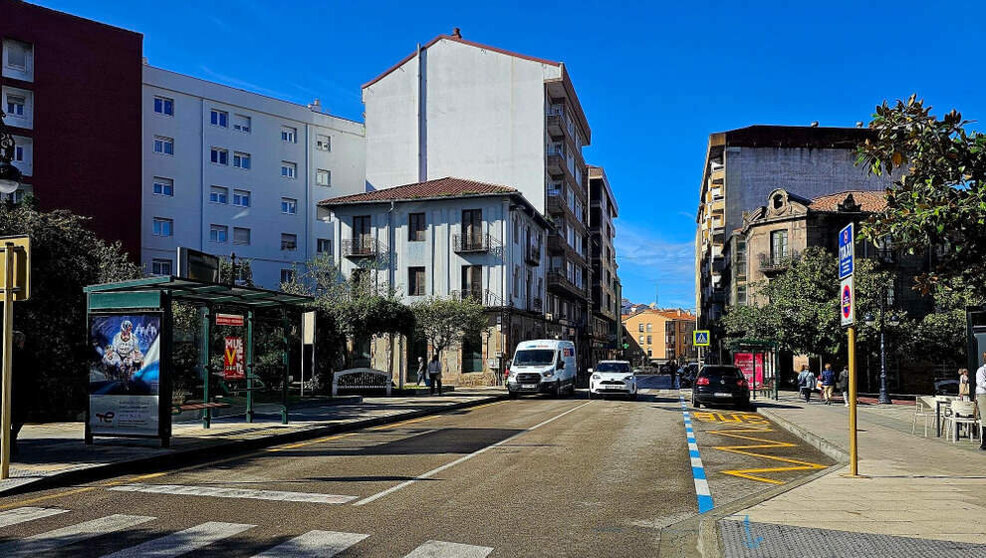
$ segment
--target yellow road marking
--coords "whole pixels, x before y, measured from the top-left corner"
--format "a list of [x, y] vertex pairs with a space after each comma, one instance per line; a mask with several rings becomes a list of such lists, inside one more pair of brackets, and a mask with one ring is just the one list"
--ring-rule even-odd
[[773, 484], [783, 484], [785, 482], [759, 476], [752, 473], [773, 473], [806, 470], [826, 469], [827, 466], [811, 462], [775, 456], [751, 451], [755, 449], [767, 449], [797, 447], [796, 444], [752, 436], [743, 434], [775, 432], [769, 425], [763, 427], [739, 428], [733, 429], [708, 431], [712, 434], [761, 443], [748, 445], [732, 445], [714, 446], [714, 449], [790, 464], [790, 466], [753, 468], [721, 471], [722, 473], [750, 480]]

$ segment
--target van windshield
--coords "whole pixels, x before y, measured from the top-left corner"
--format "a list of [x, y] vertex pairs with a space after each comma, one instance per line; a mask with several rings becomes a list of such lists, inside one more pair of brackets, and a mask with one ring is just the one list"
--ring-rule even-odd
[[516, 352], [513, 364], [515, 366], [545, 366], [553, 364], [555, 359], [555, 351], [551, 349], [532, 349], [528, 350], [520, 350]]

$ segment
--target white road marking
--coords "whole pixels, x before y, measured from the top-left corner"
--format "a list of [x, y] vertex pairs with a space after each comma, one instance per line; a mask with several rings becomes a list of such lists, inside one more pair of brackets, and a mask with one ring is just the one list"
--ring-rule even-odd
[[47, 517], [67, 512], [69, 510], [54, 508], [22, 507], [0, 512], [0, 528]]
[[425, 473], [395, 486], [356, 502], [352, 505], [359, 506], [367, 504], [413, 484], [418, 481], [427, 479], [449, 468], [462, 463], [487, 451], [509, 442], [518, 437], [537, 429], [590, 404], [592, 402], [588, 402], [571, 409], [524, 430], [501, 441], [485, 447]]
[[314, 530], [299, 536], [255, 556], [253, 558], [310, 557], [329, 558], [368, 537], [370, 535], [363, 534]]
[[39, 554], [50, 553], [55, 549], [121, 530], [125, 530], [155, 519], [155, 517], [115, 514], [109, 516], [50, 531], [22, 539], [13, 541], [0, 545], [0, 556], [7, 558], [34, 556]]
[[189, 553], [215, 542], [236, 535], [256, 525], [218, 522], [207, 522], [200, 525], [140, 544], [103, 557], [108, 558], [174, 557]]
[[431, 540], [418, 547], [404, 558], [484, 558], [490, 554], [494, 549], [489, 547], [485, 547]]
[[328, 504], [343, 504], [355, 500], [358, 496], [264, 490], [248, 489], [237, 489], [217, 487], [181, 485], [133, 483], [109, 488], [109, 490], [118, 491], [208, 497], [253, 499]]

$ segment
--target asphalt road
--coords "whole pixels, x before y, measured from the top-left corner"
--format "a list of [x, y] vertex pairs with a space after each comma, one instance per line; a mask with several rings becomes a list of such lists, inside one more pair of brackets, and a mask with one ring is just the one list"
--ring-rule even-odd
[[[270, 449], [250, 455], [218, 458], [214, 463], [150, 475], [122, 477], [109, 481], [0, 499], [0, 556], [42, 555], [101, 556], [121, 551], [120, 556], [172, 556], [190, 552], [197, 556], [306, 556], [429, 557], [462, 556], [658, 556], [660, 529], [697, 513], [696, 490], [678, 392], [666, 390], [668, 377], [643, 379], [648, 393], [636, 401], [585, 399], [585, 394], [569, 399], [534, 398], [503, 402]], [[823, 457], [791, 441], [756, 415], [744, 419], [712, 413], [692, 417], [714, 500], [723, 502], [814, 472], [813, 468], [765, 472], [763, 462], [791, 466], [758, 454], [826, 465]], [[782, 440], [771, 448], [734, 451], [722, 446], [765, 443], [735, 437]], [[739, 426], [744, 432], [721, 433]]]

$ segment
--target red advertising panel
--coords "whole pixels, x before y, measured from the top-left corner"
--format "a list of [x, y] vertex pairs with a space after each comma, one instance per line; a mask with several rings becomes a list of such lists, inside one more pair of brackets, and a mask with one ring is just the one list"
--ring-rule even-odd
[[755, 382], [758, 386], [763, 384], [763, 353], [757, 353], [754, 360], [754, 353], [734, 353], [734, 364], [742, 370], [747, 381], [752, 383], [755, 378]]
[[227, 314], [217, 313], [215, 319], [217, 326], [233, 326], [242, 327], [244, 324], [244, 315]]
[[225, 337], [224, 365], [224, 380], [234, 380], [245, 379], [244, 348], [243, 339], [239, 337]]

